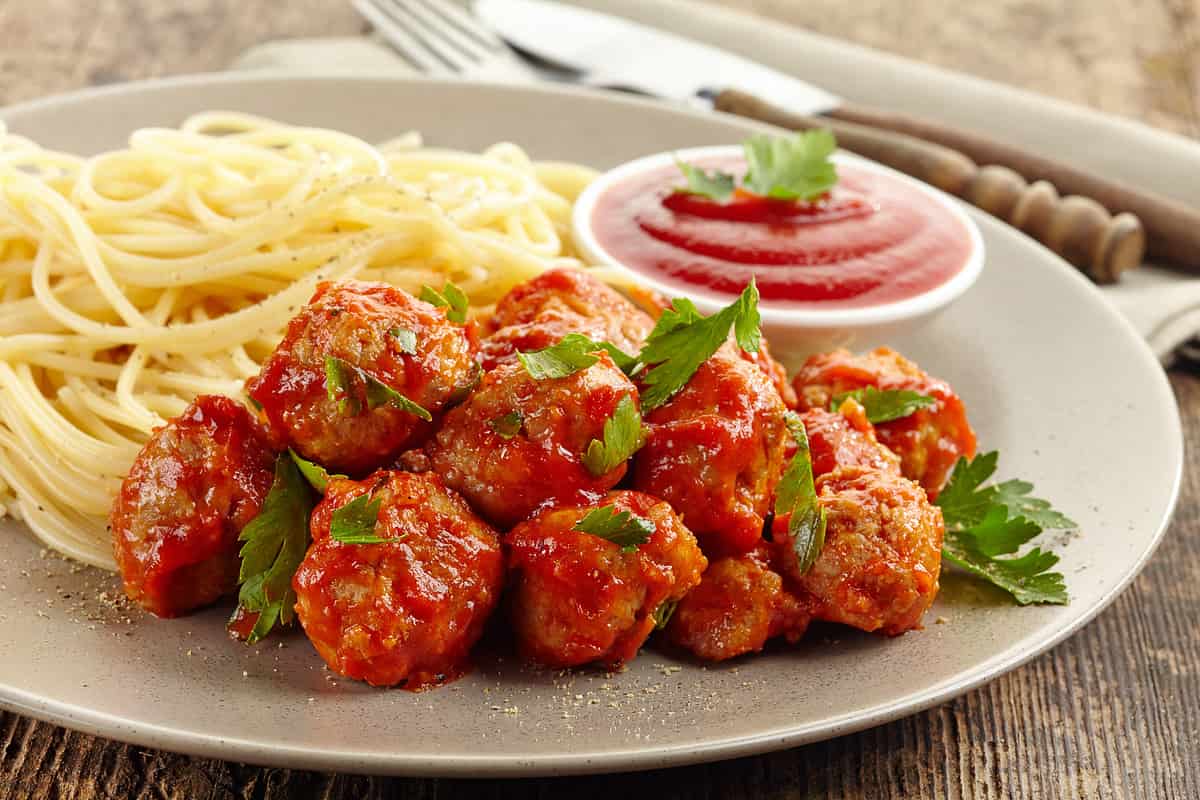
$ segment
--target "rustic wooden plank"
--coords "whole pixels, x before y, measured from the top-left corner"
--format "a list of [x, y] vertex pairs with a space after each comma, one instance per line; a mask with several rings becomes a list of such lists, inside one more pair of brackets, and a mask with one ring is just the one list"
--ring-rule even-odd
[[276, 38], [353, 35], [365, 27], [348, 3], [337, 0], [290, 0], [284, 3], [267, 0], [182, 0], [166, 3], [147, 0], [96, 0], [82, 3], [75, 0], [7, 0], [0, 4], [0, 105], [90, 85], [223, 69], [252, 44]]
[[[790, 751], [718, 764], [620, 776], [509, 782], [382, 779], [251, 767], [122, 745], [9, 714], [0, 714], [0, 800], [47, 798], [392, 798], [556, 797], [568, 791], [579, 800], [625, 795], [673, 798], [1010, 798], [1200, 798], [1200, 619], [1200, 537], [1200, 476], [1188, 473], [1173, 530], [1142, 576], [1101, 617], [1066, 643], [1028, 665], [951, 703], [874, 730]], [[1050, 5], [1011, 0], [948, 6], [941, 0], [890, 3], [885, 0], [711, 0], [957, 69], [1017, 84], [1200, 136], [1200, 0], [1066, 0]], [[342, 0], [182, 0], [169, 4], [146, 0], [8, 0], [0, 4], [0, 104], [91, 84], [221, 68], [252, 43], [278, 37], [354, 33], [362, 26]], [[1189, 453], [1200, 447], [1200, 377], [1177, 371], [1171, 378], [1184, 413]]]

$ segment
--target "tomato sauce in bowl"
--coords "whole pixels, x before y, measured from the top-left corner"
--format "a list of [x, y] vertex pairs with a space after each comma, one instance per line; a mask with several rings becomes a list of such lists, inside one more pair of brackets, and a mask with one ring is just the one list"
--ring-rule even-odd
[[926, 313], [954, 299], [975, 280], [982, 264], [982, 242], [976, 227], [952, 199], [899, 173], [856, 157], [834, 156], [839, 178], [833, 189], [813, 202], [772, 199], [738, 190], [726, 202], [677, 191], [687, 185], [674, 157], [708, 170], [718, 169], [741, 177], [746, 168], [740, 147], [717, 147], [662, 154], [629, 163], [603, 176], [585, 191], [576, 207], [575, 232], [582, 250], [596, 261], [621, 268], [670, 295], [683, 294], [712, 309], [730, 302], [752, 278], [757, 282], [764, 312], [816, 326], [839, 322], [878, 322]]

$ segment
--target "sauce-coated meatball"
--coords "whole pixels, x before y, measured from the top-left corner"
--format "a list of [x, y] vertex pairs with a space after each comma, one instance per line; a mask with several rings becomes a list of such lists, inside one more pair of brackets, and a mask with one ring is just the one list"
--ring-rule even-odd
[[[467, 669], [468, 657], [500, 595], [503, 577], [503, 558], [496, 533], [477, 517], [460, 497], [444, 487], [438, 476], [381, 471], [360, 482], [334, 479], [312, 517], [313, 543], [293, 579], [298, 619], [317, 651], [333, 671], [380, 687], [401, 684], [413, 691], [455, 679]], [[331, 537], [330, 526], [335, 510], [368, 493], [381, 502], [373, 535], [394, 541], [377, 544], [345, 544]]]
[[880, 348], [862, 355], [855, 355], [843, 349], [813, 356], [799, 369], [794, 382], [801, 409], [826, 408], [834, 395], [870, 386], [883, 390], [912, 390], [936, 399], [935, 406], [918, 410], [906, 417], [876, 425], [879, 440], [900, 457], [904, 476], [918, 482], [935, 498], [960, 456], [971, 457], [975, 454], [976, 437], [968, 421], [963, 403], [947, 382], [929, 376], [914, 363], [889, 348]]
[[[707, 563], [692, 535], [665, 501], [636, 492], [613, 492], [595, 505], [551, 508], [513, 529], [504, 539], [509, 553], [509, 590], [511, 619], [519, 650], [529, 660], [551, 667], [568, 667], [599, 661], [612, 669], [632, 659], [655, 627], [654, 613], [664, 601], [679, 600], [698, 583]], [[593, 509], [610, 505], [648, 520], [655, 526], [652, 536], [633, 550], [597, 536], [572, 529]]]
[[212, 602], [235, 588], [239, 569], [237, 537], [244, 526], [256, 517], [272, 484], [275, 455], [247, 411], [238, 403], [221, 396], [200, 396], [181, 414], [153, 434], [136, 458], [115, 501], [110, 520], [115, 554], [128, 596], [159, 617], [172, 617]]
[[781, 474], [788, 435], [785, 423], [786, 408], [764, 373], [750, 362], [718, 353], [700, 366], [687, 385], [663, 405], [646, 414], [647, 442], [634, 458], [632, 488], [667, 499], [701, 541], [706, 553], [713, 557], [747, 552], [759, 542], [776, 483]]
[[904, 477], [878, 470], [844, 466], [816, 480], [818, 498], [827, 515], [825, 542], [818, 558], [806, 572], [798, 574], [796, 558], [786, 534], [787, 517], [778, 517], [772, 530], [781, 570], [811, 603], [814, 618], [895, 636], [916, 627], [937, 595], [944, 527], [941, 510], [931, 504], [921, 487]]
[[811, 617], [810, 612], [796, 597], [785, 589], [782, 577], [770, 568], [768, 548], [764, 545], [751, 552], [715, 560], [703, 574], [700, 584], [680, 601], [666, 629], [669, 641], [706, 661], [721, 661], [761, 650], [768, 639], [784, 635], [790, 643], [799, 640], [806, 630]]
[[730, 349], [735, 350], [740, 357], [758, 366], [768, 378], [776, 389], [787, 408], [792, 409], [797, 407], [798, 399], [795, 391], [789, 381], [785, 368], [771, 354], [769, 344], [764, 336], [757, 352], [748, 352], [736, 346], [726, 345]]
[[[831, 472], [838, 467], [855, 466], [882, 470], [900, 475], [900, 458], [877, 440], [875, 429], [867, 418], [862, 406], [852, 400], [847, 400], [837, 412], [830, 412], [820, 408], [813, 408], [800, 415], [809, 443], [812, 468], [815, 477]], [[788, 449], [788, 461], [796, 448], [792, 441]]]
[[519, 362], [504, 364], [485, 375], [478, 389], [463, 404], [451, 410], [430, 446], [431, 467], [445, 478], [447, 485], [463, 494], [476, 510], [500, 528], [509, 528], [547, 504], [585, 503], [612, 488], [627, 472], [624, 462], [606, 473], [594, 476], [583, 463], [583, 455], [592, 440], [603, 439], [603, 428], [623, 397], [637, 397], [636, 388], [603, 352], [596, 363], [565, 378], [536, 380]]
[[445, 312], [384, 283], [343, 282], [322, 284], [308, 305], [290, 323], [284, 338], [248, 388], [250, 396], [261, 405], [276, 437], [306, 457], [334, 470], [362, 474], [383, 464], [430, 433], [433, 426], [412, 412], [381, 399], [353, 369], [341, 371], [348, 391], [331, 398], [327, 386], [327, 357], [335, 357], [435, 414], [473, 382], [478, 370], [474, 356], [475, 346], [468, 328], [446, 320]]
[[653, 326], [651, 317], [613, 289], [588, 273], [575, 269], [553, 269], [513, 288], [497, 303], [491, 323], [494, 330], [533, 322], [553, 316], [561, 318], [582, 317], [602, 324], [594, 335], [606, 340], [626, 353], [636, 354]]

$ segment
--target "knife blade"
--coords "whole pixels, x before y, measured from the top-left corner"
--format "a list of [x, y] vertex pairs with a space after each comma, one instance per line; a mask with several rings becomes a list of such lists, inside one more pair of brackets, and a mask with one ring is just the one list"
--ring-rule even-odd
[[479, 18], [510, 44], [556, 67], [575, 72], [585, 84], [631, 89], [680, 102], [714, 97], [724, 89], [752, 87], [757, 94], [771, 98], [773, 102], [803, 114], [822, 114], [842, 104], [837, 96], [801, 80], [714, 47], [621, 18], [585, 9], [541, 0], [476, 0], [474, 10]]

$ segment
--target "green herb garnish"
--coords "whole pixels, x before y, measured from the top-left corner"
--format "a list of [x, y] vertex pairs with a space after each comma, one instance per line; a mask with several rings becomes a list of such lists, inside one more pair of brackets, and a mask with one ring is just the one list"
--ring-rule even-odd
[[864, 388], [838, 394], [833, 397], [830, 403], [830, 411], [837, 411], [845, 400], [852, 399], [859, 403], [864, 408], [868, 420], [874, 424], [887, 422], [906, 417], [920, 409], [936, 405], [937, 399], [911, 390], [880, 390], [874, 387], [869, 386]]
[[382, 538], [374, 535], [383, 498], [376, 498], [368, 493], [357, 497], [334, 511], [331, 518], [330, 531], [331, 538], [343, 544], [380, 544], [399, 541], [404, 537]]
[[747, 352], [757, 352], [760, 345], [758, 291], [752, 279], [737, 300], [709, 317], [702, 316], [691, 301], [677, 297], [659, 319], [638, 356], [638, 361], [649, 367], [643, 378], [644, 388], [641, 399], [643, 409], [650, 410], [660, 406], [687, 384], [696, 370], [716, 352], [727, 339], [732, 328], [738, 345]]
[[303, 476], [312, 488], [323, 494], [326, 492], [329, 480], [333, 478], [345, 479], [349, 476], [342, 474], [331, 474], [325, 468], [314, 462], [305, 459], [290, 448], [287, 452]]
[[650, 520], [633, 514], [626, 510], [618, 511], [613, 505], [593, 509], [573, 526], [573, 530], [586, 533], [605, 539], [621, 546], [623, 551], [628, 552], [636, 550], [637, 546], [646, 542], [655, 531], [655, 526]]
[[397, 342], [397, 348], [403, 353], [411, 355], [416, 354], [417, 337], [416, 332], [410, 329], [401, 327], [393, 327], [388, 332]]
[[723, 202], [731, 196], [735, 189], [735, 179], [733, 175], [715, 169], [711, 174], [699, 167], [682, 161], [676, 157], [675, 162], [687, 180], [687, 187], [683, 191], [689, 194], [695, 194]]
[[603, 440], [593, 439], [582, 457], [583, 464], [594, 477], [606, 474], [630, 458], [645, 442], [642, 426], [642, 419], [632, 395], [624, 395], [618, 403], [612, 416], [605, 422], [603, 430]]
[[[756, 195], [783, 200], [813, 201], [826, 193], [837, 183], [836, 165], [830, 158], [837, 146], [833, 133], [823, 128], [780, 137], [757, 135], [742, 142], [747, 169], [741, 188]], [[687, 179], [687, 186], [679, 191], [706, 197], [721, 202], [726, 201], [736, 189], [734, 176], [715, 169], [711, 174], [696, 166], [677, 160], [676, 164]]]
[[425, 421], [432, 421], [432, 416], [429, 411], [375, 378], [360, 368], [342, 359], [332, 356], [325, 356], [326, 393], [329, 399], [338, 403], [339, 412], [344, 415], [355, 416], [363, 412], [363, 404], [356, 390], [357, 383], [361, 383], [365, 388], [366, 407], [371, 410], [383, 405], [389, 405], [412, 414]]
[[1060, 560], [1057, 555], [1035, 547], [1018, 557], [997, 557], [1015, 553], [1025, 544], [1047, 529], [1072, 529], [1078, 527], [1070, 518], [1052, 508], [1048, 501], [1030, 496], [1032, 484], [1019, 480], [1011, 480], [989, 486], [982, 485], [995, 471], [999, 453], [993, 451], [969, 460], [960, 458], [946, 486], [938, 496], [936, 503], [942, 510], [946, 528], [943, 558], [1005, 590], [1020, 604], [1066, 604], [1069, 600], [1062, 573], [1048, 571]]
[[489, 427], [505, 440], [511, 439], [519, 434], [524, 423], [524, 415], [517, 409], [506, 414], [495, 417], [488, 422]]
[[447, 308], [446, 317], [449, 321], [461, 324], [466, 323], [469, 304], [469, 299], [461, 289], [451, 282], [447, 282], [440, 292], [427, 285], [423, 285], [418, 298], [440, 308]]
[[652, 615], [655, 623], [654, 630], [660, 630], [666, 627], [674, 613], [679, 603], [679, 600], [665, 600], [656, 608]]
[[238, 538], [242, 545], [239, 552], [240, 561], [238, 606], [231, 623], [248, 614], [257, 614], [257, 620], [246, 638], [247, 642], [254, 643], [265, 637], [276, 625], [285, 626], [292, 622], [296, 599], [291, 586], [292, 578], [305, 554], [309, 541], [309, 517], [315, 502], [312, 492], [296, 463], [284, 453], [276, 458], [274, 481], [257, 516], [242, 529]]
[[820, 504], [816, 493], [808, 438], [801, 418], [793, 412], [788, 412], [785, 418], [787, 426], [797, 445], [797, 450], [777, 486], [774, 511], [777, 516], [789, 515], [787, 532], [797, 559], [797, 574], [802, 574], [810, 568], [819, 555], [824, 544], [826, 528], [826, 511]]
[[558, 343], [540, 350], [518, 353], [518, 359], [532, 377], [537, 380], [565, 378], [596, 363], [600, 359], [595, 353], [602, 350], [601, 346], [586, 336], [576, 333], [566, 334]]

